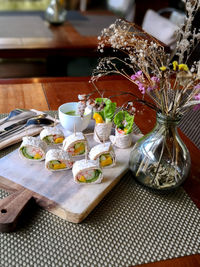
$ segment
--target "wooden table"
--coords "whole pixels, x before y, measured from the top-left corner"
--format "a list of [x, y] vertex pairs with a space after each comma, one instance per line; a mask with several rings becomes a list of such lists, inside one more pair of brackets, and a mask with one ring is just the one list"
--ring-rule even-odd
[[[42, 64], [41, 76], [62, 76], [66, 75], [67, 63], [69, 60], [69, 58], [88, 57], [97, 57], [97, 36], [85, 36], [80, 34], [73, 26], [69, 21], [65, 21], [65, 23], [61, 25], [57, 26], [50, 25], [47, 21], [46, 23], [48, 28], [52, 34], [52, 38], [25, 38], [21, 37], [17, 38], [6, 38], [0, 37], [0, 58], [6, 59], [10, 65], [4, 64], [3, 73], [5, 72], [4, 76], [0, 77], [13, 77], [13, 68], [19, 64], [17, 60], [22, 60], [27, 59], [30, 61], [22, 61], [25, 67], [21, 67], [26, 69], [23, 71], [25, 73], [24, 77], [27, 77], [27, 72], [30, 73], [28, 76], [33, 77], [31, 74], [31, 70], [35, 70], [36, 75], [40, 75], [39, 71], [36, 70], [38, 65], [33, 61], [36, 60]], [[18, 75], [14, 77], [23, 77]], [[6, 74], [10, 72], [12, 74]]]
[[[7, 59], [44, 59], [46, 63], [46, 76], [57, 77], [66, 75], [67, 63], [71, 58], [75, 58], [84, 57], [88, 58], [101, 56], [100, 55], [97, 50], [97, 36], [86, 36], [79, 33], [69, 21], [65, 21], [62, 25], [56, 26], [51, 25], [46, 22], [47, 26], [53, 35], [53, 38], [25, 38], [21, 37], [17, 38], [4, 38], [0, 36], [0, 58]], [[103, 21], [104, 15], [113, 17], [113, 13], [106, 11], [90, 11], [88, 12], [83, 12], [80, 14], [81, 16], [94, 15], [101, 16]], [[145, 33], [144, 33], [138, 38], [143, 38], [153, 40], [151, 36]], [[143, 31], [139, 26], [135, 25], [135, 28], [140, 31]], [[12, 75], [0, 76], [3, 77], [13, 77]], [[30, 12], [26, 15], [31, 17]], [[28, 77], [32, 77], [31, 73]], [[8, 27], [12, 27], [9, 24]], [[16, 76], [19, 77], [24, 77], [22, 76]], [[80, 19], [79, 23], [82, 21]]]
[[92, 56], [96, 55], [97, 41], [97, 36], [84, 36], [77, 32], [70, 22], [66, 21], [63, 25], [55, 26], [51, 25], [46, 22], [47, 26], [53, 34], [53, 38], [43, 38], [43, 40], [39, 40], [38, 38], [6, 38], [0, 37], [0, 58], [46, 58], [50, 56]]
[[[54, 26], [46, 22], [48, 28], [49, 28], [53, 35], [52, 39], [50, 38], [43, 38], [43, 40], [38, 40], [38, 38], [4, 38], [0, 36], [0, 58], [45, 58], [51, 56], [61, 56], [72, 57], [87, 56], [89, 57], [97, 55], [97, 36], [85, 36], [78, 32], [67, 19], [63, 24], [58, 26]], [[117, 18], [112, 12], [104, 10], [100, 11], [93, 11], [81, 12], [80, 15], [83, 16], [92, 15], [96, 15], [102, 17], [103, 22], [104, 15], [109, 16], [113, 16], [113, 18]], [[146, 38], [150, 40], [155, 40], [148, 34], [144, 33], [139, 26], [135, 25], [136, 29], [143, 32], [142, 38]], [[36, 12], [32, 14], [38, 15]], [[28, 11], [27, 16], [30, 15]], [[8, 26], [11, 27], [11, 25]]]
[[[77, 101], [77, 94], [84, 93], [88, 93], [95, 90], [92, 84], [88, 83], [89, 78], [72, 78], [69, 77], [65, 78], [48, 78], [16, 79], [0, 80], [0, 113], [7, 113], [16, 108], [34, 108], [40, 110], [57, 110], [60, 105], [66, 102]], [[199, 161], [200, 151], [184, 134], [180, 132], [181, 137], [187, 146], [191, 154], [192, 166], [191, 174], [184, 184], [185, 190], [200, 210], [200, 176]], [[105, 89], [110, 96], [120, 91], [127, 91], [134, 90], [134, 93], [139, 96], [138, 90], [136, 90], [135, 85], [120, 77], [117, 76], [107, 77], [97, 82], [97, 87]], [[136, 113], [135, 120], [136, 123], [143, 133], [149, 132], [152, 128], [155, 122], [155, 113], [145, 106], [137, 105], [139, 112]], [[154, 267], [159, 266], [186, 266], [195, 267], [200, 265], [200, 255], [193, 255], [185, 257], [142, 265], [140, 266], [150, 266]], [[119, 105], [129, 98], [126, 96], [120, 96], [115, 99]]]

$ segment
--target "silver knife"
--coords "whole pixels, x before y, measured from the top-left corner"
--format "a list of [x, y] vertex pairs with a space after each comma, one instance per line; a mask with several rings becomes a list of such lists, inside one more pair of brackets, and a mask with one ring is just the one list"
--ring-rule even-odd
[[0, 132], [0, 136], [4, 135], [6, 133], [12, 132], [13, 129], [18, 128], [18, 126], [22, 125], [26, 123], [28, 119], [32, 118], [34, 116], [30, 116], [32, 117], [29, 117], [16, 123], [14, 123], [9, 126], [5, 128], [1, 131]]
[[[25, 118], [27, 119], [24, 119], [15, 123], [14, 123], [9, 126], [5, 128], [0, 133], [0, 137], [6, 133], [10, 133], [13, 132], [11, 131], [20, 127], [17, 126], [21, 126], [25, 124], [26, 124], [26, 123], [29, 119], [33, 118], [35, 114], [32, 115], [28, 117]], [[41, 114], [41, 117], [45, 117], [48, 115], [44, 113], [45, 114]]]
[[22, 125], [26, 123], [28, 119], [29, 119], [33, 116], [29, 117], [16, 123], [14, 123], [7, 127], [5, 127], [3, 131], [8, 131], [15, 128], [20, 125]]
[[38, 126], [52, 126], [55, 122], [52, 120], [44, 117], [40, 117], [40, 118], [33, 119], [28, 120], [26, 124], [19, 126], [15, 127], [17, 128], [11, 129], [12, 130], [6, 132], [0, 136], [0, 142], [1, 142], [13, 136], [13, 134], [20, 133], [27, 127], [31, 125]]

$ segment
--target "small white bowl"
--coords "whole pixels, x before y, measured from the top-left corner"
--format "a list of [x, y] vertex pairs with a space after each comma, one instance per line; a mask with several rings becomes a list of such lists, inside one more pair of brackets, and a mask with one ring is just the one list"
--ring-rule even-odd
[[87, 128], [91, 119], [92, 114], [92, 110], [90, 108], [86, 107], [84, 116], [81, 119], [80, 115], [70, 115], [65, 113], [71, 111], [76, 111], [78, 103], [79, 102], [68, 102], [70, 103], [66, 103], [60, 106], [58, 110], [59, 118], [61, 124], [63, 128], [69, 131], [73, 132], [74, 130], [74, 124], [76, 128], [76, 131], [82, 131]]

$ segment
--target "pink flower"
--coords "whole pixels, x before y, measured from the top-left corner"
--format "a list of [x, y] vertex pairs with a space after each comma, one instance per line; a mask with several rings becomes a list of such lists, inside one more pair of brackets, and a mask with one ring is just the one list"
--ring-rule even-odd
[[195, 100], [200, 100], [200, 93], [196, 95], [194, 97]]
[[147, 90], [149, 92], [153, 91], [155, 88], [156, 87], [148, 87]]
[[[198, 104], [194, 106], [194, 111], [196, 111], [200, 109], [200, 104]], [[195, 100], [200, 100], [200, 93], [196, 95], [194, 97]], [[195, 87], [199, 86], [199, 88], [194, 88], [196, 89], [200, 89], [200, 84], [199, 84], [196, 86]]]
[[146, 94], [145, 93], [147, 89], [147, 92], [149, 92], [158, 88], [158, 84], [160, 83], [160, 79], [158, 77], [154, 76], [151, 77], [151, 80], [153, 84], [152, 85], [152, 86], [147, 87], [149, 82], [149, 81], [146, 80], [143, 75], [143, 73], [141, 70], [135, 73], [135, 74], [131, 76], [131, 78], [135, 83], [136, 84], [138, 85], [138, 88], [142, 94]]
[[133, 75], [131, 77], [132, 80], [135, 80], [141, 77], [142, 75], [142, 71], [141, 70], [137, 72]]
[[[198, 84], [193, 88], [196, 89], [200, 89], [200, 83]], [[197, 94], [197, 96], [198, 96], [198, 95]]]
[[148, 93], [149, 92], [158, 88], [158, 84], [160, 83], [160, 79], [158, 77], [154, 76], [152, 78], [151, 76], [151, 81], [153, 81], [154, 85], [150, 87], [147, 88]]
[[141, 83], [139, 83], [138, 87], [142, 94], [145, 94], [145, 88], [143, 84]]
[[142, 77], [143, 79], [143, 74], [141, 70], [135, 73], [135, 74], [131, 76], [131, 79], [138, 85], [138, 89], [140, 90], [142, 94], [145, 94], [145, 83], [144, 85], [142, 81], [143, 81]]
[[160, 81], [160, 79], [158, 77], [154, 76], [150, 78], [152, 79], [151, 80], [156, 83], [159, 83]]
[[193, 110], [196, 111], [200, 109], [200, 104], [198, 104], [194, 106]]

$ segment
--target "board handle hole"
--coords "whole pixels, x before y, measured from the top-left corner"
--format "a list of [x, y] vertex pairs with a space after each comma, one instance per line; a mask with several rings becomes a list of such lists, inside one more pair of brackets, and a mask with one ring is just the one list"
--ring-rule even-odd
[[2, 213], [4, 214], [8, 212], [7, 211], [6, 209], [2, 209], [1, 212]]

